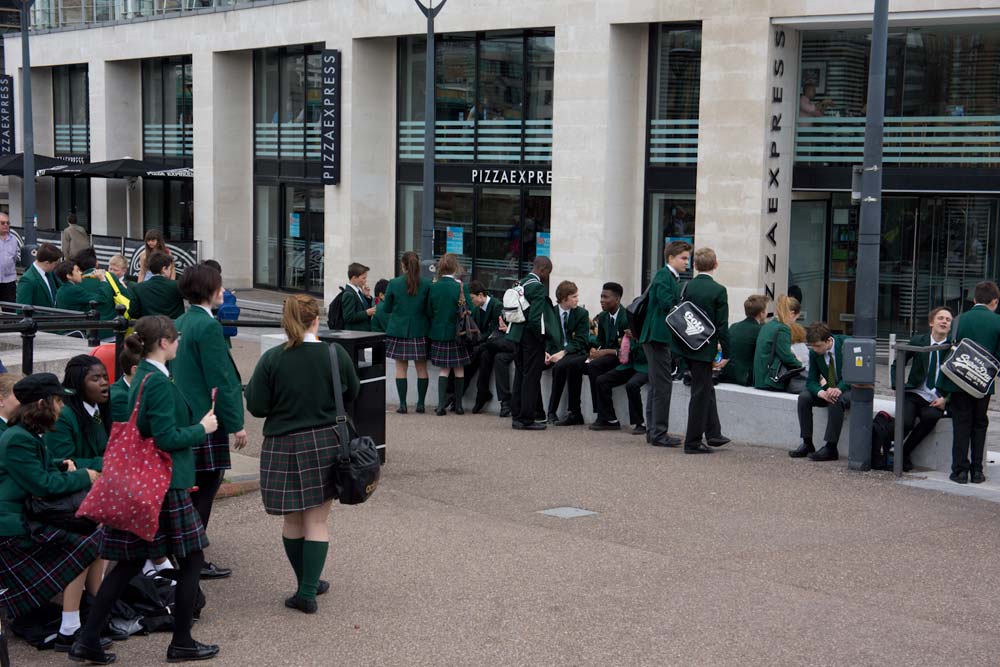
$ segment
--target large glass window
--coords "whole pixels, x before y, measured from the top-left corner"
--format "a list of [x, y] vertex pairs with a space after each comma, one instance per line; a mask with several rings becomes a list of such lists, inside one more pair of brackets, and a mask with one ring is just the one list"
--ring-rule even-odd
[[89, 158], [89, 99], [88, 66], [84, 64], [52, 67], [53, 97], [53, 115], [55, 146], [55, 155], [63, 157], [80, 157], [86, 162]]
[[143, 136], [143, 152], [146, 159], [167, 160], [174, 164], [191, 165], [193, 146], [193, 97], [191, 56], [142, 60]]
[[649, 218], [650, 224], [646, 234], [648, 241], [647, 260], [646, 264], [649, 268], [645, 279], [650, 280], [655, 273], [665, 265], [664, 252], [665, 246], [672, 241], [685, 241], [693, 245], [695, 241], [695, 220], [696, 202], [694, 193], [650, 193], [649, 198]]
[[[254, 77], [255, 155], [257, 159], [300, 162], [320, 160], [320, 121], [322, 109], [322, 83], [321, 44], [258, 50], [254, 54]], [[295, 174], [301, 178], [303, 167], [299, 166]]]
[[144, 232], [153, 229], [160, 229], [168, 241], [194, 241], [193, 224], [194, 211], [193, 202], [193, 179], [149, 178], [142, 178], [143, 204], [143, 218]]
[[649, 136], [649, 160], [651, 166], [689, 166], [697, 163], [697, 147], [700, 94], [701, 28], [696, 26], [657, 25], [654, 30], [652, 50], [653, 64]]
[[68, 224], [68, 218], [70, 214], [76, 215], [77, 223], [89, 231], [90, 227], [90, 178], [81, 178], [61, 177], [53, 179], [55, 188], [56, 222], [56, 228], [62, 231]]
[[278, 231], [278, 219], [280, 215], [280, 205], [277, 185], [256, 185], [254, 191], [254, 281], [257, 285], [275, 287], [279, 286]]

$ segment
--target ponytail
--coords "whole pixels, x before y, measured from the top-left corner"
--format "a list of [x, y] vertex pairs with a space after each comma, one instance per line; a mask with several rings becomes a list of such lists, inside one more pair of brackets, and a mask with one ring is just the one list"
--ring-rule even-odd
[[285, 299], [282, 318], [282, 324], [288, 340], [284, 349], [290, 349], [303, 343], [305, 333], [319, 317], [319, 309], [318, 302], [311, 296], [301, 294], [290, 296]]
[[147, 357], [149, 353], [156, 349], [161, 339], [166, 339], [171, 342], [177, 339], [178, 334], [172, 319], [163, 315], [154, 315], [140, 318], [134, 325], [134, 333], [124, 340], [126, 348], [142, 358]]
[[406, 275], [407, 291], [410, 296], [415, 296], [419, 290], [420, 282], [420, 265], [418, 255], [412, 251], [407, 251], [402, 255], [401, 262]]

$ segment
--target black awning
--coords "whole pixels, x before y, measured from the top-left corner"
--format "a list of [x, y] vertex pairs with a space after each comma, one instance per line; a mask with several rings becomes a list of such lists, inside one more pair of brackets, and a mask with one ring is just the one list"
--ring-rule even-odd
[[193, 169], [188, 167], [184, 168], [165, 168], [163, 165], [130, 158], [112, 160], [78, 165], [73, 164], [65, 165], [59, 165], [49, 169], [38, 169], [37, 176], [76, 176], [100, 178], [170, 177], [179, 178], [193, 178]]
[[[0, 157], [0, 175], [13, 176], [23, 176], [24, 160], [24, 153], [17, 153]], [[40, 170], [68, 166], [73, 166], [71, 162], [61, 159], [39, 154], [34, 154], [34, 161], [36, 173]]]

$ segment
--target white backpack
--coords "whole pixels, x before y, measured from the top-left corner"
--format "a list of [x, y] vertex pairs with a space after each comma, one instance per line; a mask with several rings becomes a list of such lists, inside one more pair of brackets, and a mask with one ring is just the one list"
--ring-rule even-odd
[[522, 283], [515, 283], [512, 287], [505, 291], [503, 298], [503, 316], [505, 321], [510, 324], [517, 323], [524, 323], [526, 319], [525, 311], [529, 309], [530, 305], [524, 294], [524, 285], [534, 282], [540, 282], [535, 279], [530, 279]]

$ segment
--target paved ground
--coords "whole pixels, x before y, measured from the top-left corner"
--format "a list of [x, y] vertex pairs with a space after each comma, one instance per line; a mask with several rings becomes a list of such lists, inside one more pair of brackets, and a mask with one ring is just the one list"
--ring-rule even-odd
[[[285, 610], [281, 599], [291, 591], [291, 575], [281, 550], [279, 521], [264, 514], [256, 494], [222, 501], [212, 522], [210, 558], [237, 569], [234, 579], [206, 584], [210, 602], [195, 636], [223, 645], [218, 665], [526, 665], [996, 665], [1000, 642], [994, 631], [1000, 619], [1000, 571], [992, 569], [1000, 544], [1000, 518], [993, 503], [894, 484], [885, 473], [850, 474], [844, 465], [792, 461], [776, 450], [738, 446], [704, 458], [646, 446], [639, 437], [571, 428], [516, 438], [505, 422], [490, 416], [389, 415], [389, 462], [379, 492], [364, 507], [337, 507], [331, 517], [332, 547], [325, 574], [334, 584], [315, 617]], [[169, 637], [158, 635], [127, 641], [118, 647], [122, 664], [160, 665]], [[62, 665], [66, 659], [14, 645], [15, 665]], [[596, 510], [596, 517], [552, 519], [537, 512], [562, 505]]]

